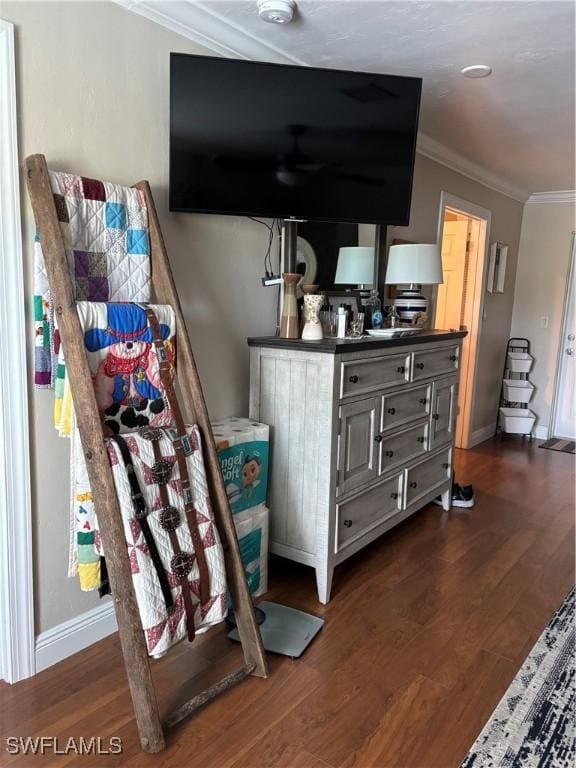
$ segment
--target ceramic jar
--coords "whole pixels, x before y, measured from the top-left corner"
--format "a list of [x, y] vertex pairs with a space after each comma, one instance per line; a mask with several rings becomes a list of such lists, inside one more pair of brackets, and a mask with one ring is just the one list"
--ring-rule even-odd
[[296, 295], [296, 286], [302, 276], [298, 273], [283, 273], [284, 288], [283, 303], [280, 330], [280, 338], [299, 338], [299, 333], [298, 310]]
[[323, 331], [319, 316], [320, 310], [323, 304], [324, 298], [323, 294], [306, 294], [303, 299], [304, 303], [304, 327], [302, 333], [302, 339], [311, 341], [323, 339]]

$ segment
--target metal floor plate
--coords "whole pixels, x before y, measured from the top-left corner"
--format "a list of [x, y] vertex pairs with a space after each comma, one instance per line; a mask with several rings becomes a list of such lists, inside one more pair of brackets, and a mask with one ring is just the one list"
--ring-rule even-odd
[[[266, 617], [260, 628], [264, 648], [270, 652], [297, 658], [301, 655], [324, 625], [324, 620], [310, 614], [279, 604], [264, 601], [259, 603], [258, 607], [265, 613]], [[239, 642], [238, 631], [236, 627], [227, 635], [230, 639]]]

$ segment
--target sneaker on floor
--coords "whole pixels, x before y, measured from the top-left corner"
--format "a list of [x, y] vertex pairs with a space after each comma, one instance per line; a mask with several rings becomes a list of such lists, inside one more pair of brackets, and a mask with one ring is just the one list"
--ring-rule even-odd
[[[461, 486], [457, 483], [455, 483], [452, 488], [451, 504], [453, 507], [464, 508], [471, 508], [475, 506], [474, 490], [472, 485]], [[442, 500], [440, 495], [432, 501], [437, 505], [442, 506]]]
[[472, 485], [460, 486], [459, 484], [455, 484], [452, 493], [452, 505], [457, 507], [470, 508], [475, 505], [474, 489]]

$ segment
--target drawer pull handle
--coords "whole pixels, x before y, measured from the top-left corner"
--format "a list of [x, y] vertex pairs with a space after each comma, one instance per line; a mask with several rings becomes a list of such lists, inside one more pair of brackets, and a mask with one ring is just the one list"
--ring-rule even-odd
[[410, 487], [412, 488], [416, 488], [417, 486], [417, 482], [414, 481], [410, 483]]
[[406, 370], [405, 366], [400, 366], [398, 367], [397, 368], [397, 372], [401, 374], [404, 374]]
[[382, 435], [376, 435], [374, 438], [374, 440], [378, 443], [380, 443], [383, 439]]
[[392, 458], [394, 454], [394, 451], [392, 450], [387, 450], [385, 453], [386, 456]]
[[417, 442], [422, 443], [424, 443], [425, 439], [425, 437], [423, 436], [418, 436], [417, 438]]
[[433, 414], [432, 415], [432, 419], [437, 420], [439, 419], [439, 414], [437, 413]]
[[393, 407], [391, 407], [387, 409], [387, 412], [392, 415], [394, 415], [396, 413], [396, 409]]
[[356, 375], [353, 375], [349, 377], [349, 382], [352, 383], [357, 383], [359, 379], [360, 378]]
[[397, 500], [399, 495], [397, 492], [394, 492], [390, 494], [390, 498], [394, 500]]
[[448, 469], [450, 468], [450, 464], [446, 462], [445, 463], [444, 462], [442, 466], [443, 468], [444, 469]]
[[416, 363], [415, 366], [417, 369], [422, 370], [424, 369], [424, 363]]
[[427, 398], [420, 398], [419, 401], [420, 404], [425, 405], [427, 404]]
[[344, 520], [343, 523], [344, 526], [348, 528], [349, 528], [353, 525], [352, 520]]

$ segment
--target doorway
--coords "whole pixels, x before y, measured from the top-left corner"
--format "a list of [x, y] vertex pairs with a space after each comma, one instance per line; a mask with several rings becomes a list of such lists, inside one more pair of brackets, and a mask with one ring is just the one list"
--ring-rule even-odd
[[459, 448], [470, 448], [474, 442], [471, 429], [476, 378], [475, 374], [480, 340], [484, 295], [483, 290], [491, 212], [465, 200], [443, 192], [441, 198], [438, 241], [441, 245], [442, 262], [444, 282], [438, 286], [434, 302], [434, 327], [441, 329], [460, 329], [469, 331], [462, 344], [455, 437], [455, 445]]
[[571, 251], [559, 346], [555, 389], [551, 425], [549, 437], [576, 440], [576, 310], [575, 306], [576, 278], [576, 232], [573, 232]]

